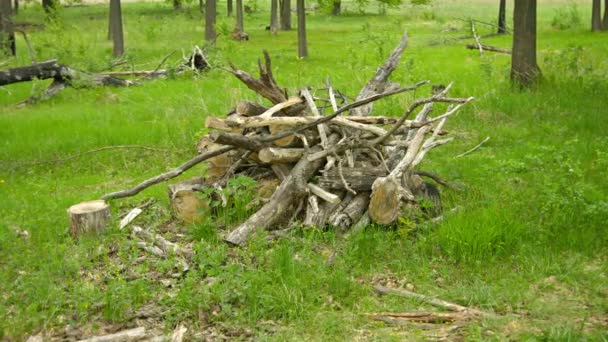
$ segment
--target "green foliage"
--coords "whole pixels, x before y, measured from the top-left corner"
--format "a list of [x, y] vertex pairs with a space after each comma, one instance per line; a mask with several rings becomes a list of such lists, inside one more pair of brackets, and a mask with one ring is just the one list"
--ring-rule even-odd
[[568, 30], [578, 28], [581, 26], [582, 21], [580, 13], [578, 9], [577, 3], [571, 0], [566, 7], [561, 7], [556, 9], [554, 16], [551, 23], [552, 27], [559, 30]]
[[[456, 338], [509, 340], [606, 339], [600, 318], [607, 310], [605, 278], [607, 271], [605, 223], [608, 219], [608, 144], [605, 114], [608, 46], [597, 36], [573, 30], [567, 33], [552, 28], [553, 3], [539, 9], [539, 62], [545, 80], [532, 92], [513, 91], [508, 84], [509, 56], [486, 54], [482, 58], [458, 44], [426, 45], [437, 39], [439, 23], [459, 17], [494, 18], [496, 3], [478, 1], [473, 7], [456, 1], [436, 1], [430, 6], [387, 7], [385, 16], [348, 14], [337, 18], [316, 14], [306, 17], [312, 57], [306, 61], [295, 58], [294, 31], [272, 36], [263, 29], [269, 20], [265, 11], [251, 13], [246, 24], [251, 41], [238, 43], [228, 39], [233, 20], [218, 18], [219, 40], [207, 50], [213, 65], [225, 67], [228, 60], [253, 73], [261, 50], [269, 49], [277, 82], [291, 93], [304, 85], [319, 86], [328, 74], [334, 86], [346, 95], [355, 95], [387, 57], [406, 26], [412, 41], [391, 79], [405, 85], [429, 78], [434, 85], [454, 82], [454, 96], [475, 96], [477, 100], [448, 122], [446, 129], [458, 137], [452, 143], [432, 151], [420, 167], [461, 185], [462, 191], [442, 189], [444, 211], [441, 223], [423, 224], [417, 214], [403, 218], [394, 228], [369, 226], [341, 237], [331, 230], [295, 228], [282, 240], [269, 242], [261, 231], [243, 249], [231, 248], [221, 240], [228, 231], [256, 210], [254, 181], [247, 178], [233, 179], [221, 193], [227, 200], [224, 206], [218, 192], [204, 192], [204, 221], [187, 227], [169, 221], [165, 186], [153, 186], [134, 198], [112, 201], [113, 226], [121, 215], [153, 196], [160, 203], [146, 209], [136, 222], [194, 249], [189, 271], [176, 280], [176, 258], [154, 258], [137, 248], [125, 230], [110, 229], [107, 233], [75, 240], [68, 235], [65, 208], [75, 203], [133, 185], [187, 161], [207, 115], [223, 115], [242, 99], [263, 101], [219, 67], [200, 75], [185, 74], [126, 88], [69, 88], [48, 101], [17, 108], [14, 104], [48, 87], [49, 81], [16, 84], [0, 89], [0, 293], [0, 340], [22, 340], [38, 332], [62, 331], [66, 326], [132, 325], [134, 313], [144, 305], [159, 305], [159, 321], [169, 333], [181, 322], [192, 332], [218, 328], [237, 340], [236, 331], [251, 330], [255, 340], [418, 340], [422, 337], [369, 320], [363, 312], [432, 310], [420, 302], [374, 294], [370, 287], [377, 283], [412, 284], [417, 292], [494, 312], [509, 319], [488, 319], [461, 330]], [[28, 32], [38, 60], [55, 59], [81, 70], [106, 71], [115, 62], [107, 36], [107, 5], [62, 7], [48, 23], [40, 6], [24, 7], [16, 20], [45, 23], [44, 30]], [[154, 69], [170, 51], [179, 51], [166, 62], [169, 66], [181, 63], [180, 53], [203, 41], [202, 17], [195, 7], [177, 12], [165, 4], [125, 2], [123, 8], [128, 33], [126, 63], [115, 70]], [[102, 146], [129, 144], [155, 146], [171, 152], [119, 150], [87, 155], [68, 162], [23, 166], [13, 163], [60, 158]], [[429, 88], [376, 102], [374, 112], [398, 116], [413, 99], [428, 95]], [[462, 158], [452, 158], [480, 142], [487, 135], [492, 139], [477, 151]], [[489, 45], [509, 47], [510, 36], [486, 38]], [[31, 64], [28, 54], [7, 60], [7, 67]], [[361, 2], [363, 11], [375, 11], [377, 2]], [[184, 178], [204, 174], [204, 169], [195, 167]], [[444, 39], [460, 37], [462, 32], [441, 33]], [[24, 42], [18, 38], [18, 51], [27, 51]]]
[[433, 0], [410, 0], [411, 4], [414, 5], [418, 6], [423, 5], [431, 5], [433, 2]]

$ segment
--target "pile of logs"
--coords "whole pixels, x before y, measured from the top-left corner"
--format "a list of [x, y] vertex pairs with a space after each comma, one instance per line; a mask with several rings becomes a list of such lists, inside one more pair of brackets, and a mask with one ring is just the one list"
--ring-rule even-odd
[[[396, 67], [408, 41], [407, 32], [386, 61], [351, 103], [327, 82], [323, 88], [313, 91], [305, 87], [291, 97], [276, 82], [272, 73], [270, 56], [264, 51], [265, 63], [258, 62], [260, 77], [256, 78], [232, 65], [231, 73], [254, 91], [270, 101], [273, 105], [269, 107], [251, 102], [241, 102], [224, 118], [208, 117], [205, 125], [212, 131], [198, 142], [199, 155], [176, 169], [148, 180], [131, 189], [108, 194], [103, 199], [112, 199], [134, 195], [149, 186], [179, 175], [187, 169], [205, 160], [209, 163], [208, 176], [198, 187], [222, 187], [232, 176], [245, 175], [267, 184], [273, 184], [272, 193], [260, 209], [226, 236], [224, 240], [235, 245], [244, 245], [253, 232], [261, 228], [271, 230], [286, 229], [295, 223], [318, 226], [330, 226], [345, 230], [358, 223], [392, 224], [409, 208], [419, 205], [421, 197], [435, 202], [433, 216], [441, 210], [437, 189], [420, 176], [441, 180], [433, 174], [415, 170], [430, 150], [452, 140], [443, 129], [445, 121], [473, 98], [454, 98], [447, 95], [451, 87], [433, 87], [434, 92], [425, 97], [414, 100], [400, 116], [371, 116], [373, 102], [389, 96], [419, 89], [430, 82], [424, 81], [404, 88], [387, 80]], [[438, 114], [430, 115], [439, 107], [438, 103], [446, 103]]]

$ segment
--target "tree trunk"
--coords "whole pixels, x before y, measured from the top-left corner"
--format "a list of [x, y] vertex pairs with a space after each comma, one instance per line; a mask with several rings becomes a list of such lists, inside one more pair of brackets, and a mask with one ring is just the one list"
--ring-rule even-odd
[[42, 5], [44, 10], [47, 15], [49, 15], [53, 13], [55, 9], [55, 4], [56, 6], [55, 0], [42, 0]]
[[608, 30], [608, 0], [605, 0], [604, 11], [604, 13], [602, 25], [603, 30]]
[[112, 37], [113, 43], [113, 55], [118, 58], [124, 54], [124, 42], [122, 22], [121, 7], [120, 0], [110, 0], [110, 32]]
[[283, 30], [287, 31], [291, 30], [291, 0], [279, 0], [280, 6], [280, 10], [281, 14], [280, 19], [280, 26], [281, 30]]
[[500, 0], [499, 10], [498, 21], [498, 29], [497, 33], [500, 34], [505, 34], [506, 32], [506, 0]]
[[279, 28], [278, 19], [278, 0], [271, 0], [271, 11], [270, 26], [270, 30], [272, 34], [276, 34]]
[[243, 5], [242, 0], [236, 0], [236, 26], [235, 31], [240, 32], [244, 32], [243, 13]]
[[17, 15], [19, 11], [19, 0], [14, 0], [14, 3], [13, 12], [16, 16]]
[[602, 29], [601, 8], [601, 0], [593, 0], [592, 5], [592, 31], [601, 31]]
[[205, 13], [205, 5], [204, 0], [199, 0], [199, 9], [200, 13]]
[[304, 58], [308, 57], [307, 43], [306, 32], [306, 27], [305, 4], [305, 0], [297, 0], [297, 8], [298, 30], [298, 54], [299, 58]]
[[173, 0], [173, 6], [175, 10], [181, 10], [182, 8], [182, 0]]
[[334, 16], [337, 16], [341, 14], [341, 0], [334, 0], [333, 3], [332, 12], [330, 13]]
[[218, 0], [207, 0], [206, 4], [205, 23], [205, 40], [209, 42], [215, 42], [216, 38], [216, 32], [215, 28], [216, 18], [216, 9], [217, 11], [216, 2]]
[[228, 17], [232, 16], [233, 10], [233, 0], [227, 0], [227, 15]]
[[11, 17], [12, 17], [12, 9], [11, 5], [10, 0], [0, 1], [0, 54], [5, 55], [10, 55], [15, 56], [16, 52], [15, 35]]
[[536, 61], [536, 14], [537, 0], [517, 0], [514, 6], [514, 30], [512, 56], [511, 81], [523, 87], [528, 87], [537, 81], [540, 76], [540, 70]]

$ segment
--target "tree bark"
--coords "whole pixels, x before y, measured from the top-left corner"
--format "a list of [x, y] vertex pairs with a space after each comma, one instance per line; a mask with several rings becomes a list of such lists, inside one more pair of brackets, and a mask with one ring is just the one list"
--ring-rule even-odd
[[608, 30], [608, 0], [605, 0], [603, 20], [602, 23], [602, 28], [604, 31]]
[[280, 26], [281, 30], [288, 31], [292, 29], [291, 24], [291, 0], [279, 0], [280, 6], [280, 13], [281, 11], [280, 20]]
[[333, 3], [332, 10], [331, 14], [334, 16], [337, 16], [341, 14], [341, 0], [334, 0]]
[[601, 31], [602, 29], [601, 8], [601, 0], [593, 0], [592, 5], [592, 20], [591, 27], [592, 31]]
[[16, 16], [17, 15], [19, 11], [19, 0], [14, 0], [14, 3], [13, 12]]
[[517, 84], [522, 87], [528, 87], [534, 84], [540, 77], [541, 73], [536, 60], [536, 14], [537, 0], [517, 0], [514, 6], [514, 30], [512, 56], [511, 77], [512, 82]]
[[227, 0], [227, 15], [228, 17], [232, 16], [233, 10], [233, 0]]
[[499, 8], [498, 21], [498, 28], [497, 33], [500, 34], [505, 34], [506, 32], [506, 0], [500, 0]]
[[307, 41], [306, 34], [306, 23], [305, 4], [305, 0], [297, 0], [297, 8], [298, 30], [298, 58], [304, 58], [308, 57]]
[[124, 42], [122, 21], [121, 6], [120, 0], [110, 0], [110, 31], [112, 36], [113, 44], [113, 55], [118, 58], [124, 54]]
[[243, 5], [242, 0], [236, 0], [236, 26], [235, 31], [240, 32], [244, 32], [243, 13]]
[[270, 30], [272, 34], [276, 34], [279, 28], [278, 19], [278, 0], [271, 0], [271, 11], [270, 26]]
[[101, 232], [105, 230], [107, 221], [110, 216], [110, 207], [102, 200], [97, 200], [95, 201], [83, 202], [72, 206], [68, 209], [68, 213], [70, 221], [70, 232], [72, 236], [77, 237], [83, 234], [91, 232]]
[[13, 11], [11, 5], [10, 0], [5, 0], [0, 2], [0, 54], [16, 56], [15, 34], [11, 19]]
[[216, 18], [216, 12], [217, 8], [216, 3], [217, 0], [206, 0], [205, 27], [205, 40], [212, 43], [215, 42], [217, 36], [215, 28]]

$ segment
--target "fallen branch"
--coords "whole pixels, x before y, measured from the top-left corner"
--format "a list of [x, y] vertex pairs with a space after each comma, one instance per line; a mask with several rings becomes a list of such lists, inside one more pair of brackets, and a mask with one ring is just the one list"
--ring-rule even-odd
[[391, 294], [407, 298], [415, 299], [436, 306], [452, 311], [465, 313], [473, 315], [482, 316], [494, 316], [494, 314], [489, 313], [456, 304], [439, 299], [430, 297], [403, 289], [394, 289], [386, 287], [379, 285], [375, 285], [374, 290], [378, 293], [384, 295]]
[[498, 47], [491, 46], [482, 44], [467, 44], [466, 47], [468, 49], [473, 49], [471, 50], [479, 49], [482, 51], [489, 51], [494, 52], [507, 54], [511, 54], [511, 50]]
[[113, 342], [122, 341], [126, 342], [133, 341], [137, 341], [146, 337], [146, 331], [145, 327], [140, 327], [132, 329], [123, 331], [112, 334], [101, 336], [93, 337], [86, 339], [78, 341], [80, 342]]
[[458, 155], [453, 158], [459, 158], [469, 154], [475, 151], [488, 141], [490, 140], [490, 137], [488, 136], [481, 142], [480, 143], [469, 150]]

